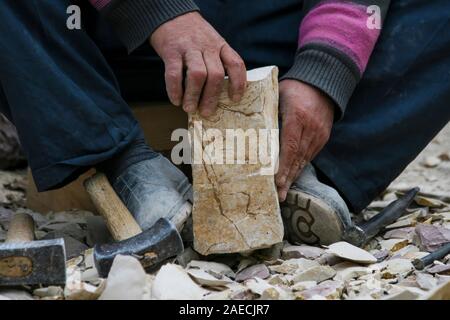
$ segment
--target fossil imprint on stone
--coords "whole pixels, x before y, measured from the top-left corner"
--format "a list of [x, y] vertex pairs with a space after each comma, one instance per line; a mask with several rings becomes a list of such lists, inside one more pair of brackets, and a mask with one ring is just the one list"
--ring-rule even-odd
[[[244, 252], [269, 247], [283, 240], [283, 228], [274, 177], [278, 152], [278, 69], [274, 67], [267, 67], [248, 71], [246, 92], [240, 103], [233, 103], [228, 97], [228, 80], [226, 80], [219, 101], [217, 112], [209, 118], [203, 118], [199, 113], [189, 115], [189, 126], [191, 141], [193, 162], [192, 166], [193, 174], [194, 200], [193, 213], [194, 245], [196, 250], [203, 255], [222, 253]], [[235, 151], [235, 137], [230, 140], [229, 132], [247, 133], [241, 141], [236, 143], [237, 151]], [[261, 156], [255, 161], [250, 161], [252, 155]], [[212, 158], [217, 160], [218, 154], [223, 161], [207, 161]], [[238, 150], [243, 145], [245, 149], [243, 153]], [[229, 163], [231, 153], [234, 163]], [[197, 156], [198, 151], [201, 155], [199, 162]]]

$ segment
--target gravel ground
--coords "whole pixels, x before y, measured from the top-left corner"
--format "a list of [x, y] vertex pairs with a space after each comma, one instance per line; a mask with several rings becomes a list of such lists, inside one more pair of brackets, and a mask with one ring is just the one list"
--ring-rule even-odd
[[395, 189], [407, 189], [416, 186], [420, 186], [422, 192], [440, 196], [450, 198], [450, 124], [448, 124], [404, 171], [391, 185], [390, 188]]

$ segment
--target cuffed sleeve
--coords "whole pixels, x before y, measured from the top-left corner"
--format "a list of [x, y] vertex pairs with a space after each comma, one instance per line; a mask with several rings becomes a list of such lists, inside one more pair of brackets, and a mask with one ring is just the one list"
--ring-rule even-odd
[[156, 29], [162, 24], [183, 14], [199, 10], [198, 6], [191, 0], [130, 0], [126, 1], [122, 0], [113, 2], [102, 10], [105, 17], [111, 24], [119, 38], [124, 44], [129, 52], [131, 52], [147, 40]]
[[282, 79], [296, 79], [312, 85], [318, 88], [328, 95], [337, 105], [340, 115], [334, 116], [338, 120], [343, 117], [347, 105], [369, 62], [370, 57], [378, 40], [390, 2], [389, 0], [351, 0], [347, 1], [329, 0], [305, 0], [307, 12], [302, 21], [299, 30], [298, 48], [293, 66]]
[[336, 57], [333, 53], [313, 48], [302, 48], [297, 51], [294, 64], [291, 68], [281, 79], [295, 79], [309, 84], [319, 89], [329, 96], [334, 101], [338, 108], [339, 112], [335, 119], [339, 120], [343, 115], [348, 102], [354, 90], [360, 79], [359, 71], [350, 63], [344, 63], [345, 59]]

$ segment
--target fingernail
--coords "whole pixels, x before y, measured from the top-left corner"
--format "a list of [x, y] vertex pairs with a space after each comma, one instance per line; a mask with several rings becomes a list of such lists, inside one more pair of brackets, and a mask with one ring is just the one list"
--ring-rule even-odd
[[280, 201], [283, 202], [285, 201], [287, 195], [287, 191], [286, 190], [282, 190], [281, 192]]
[[181, 104], [181, 99], [177, 98], [179, 99], [176, 99], [173, 101], [174, 105], [179, 107]]
[[175, 106], [180, 106], [181, 104], [180, 98], [172, 96], [171, 98], [169, 95], [169, 99], [171, 103]]

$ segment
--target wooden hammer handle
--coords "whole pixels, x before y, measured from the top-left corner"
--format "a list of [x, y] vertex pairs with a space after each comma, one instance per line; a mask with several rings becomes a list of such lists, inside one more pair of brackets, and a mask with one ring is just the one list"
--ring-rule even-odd
[[29, 215], [24, 213], [17, 213], [12, 217], [5, 242], [9, 243], [22, 242], [30, 242], [34, 240], [34, 222], [33, 218]]
[[108, 228], [115, 240], [120, 241], [133, 237], [142, 232], [141, 228], [139, 226], [129, 211], [119, 198], [110, 184], [106, 176], [102, 173], [97, 173], [85, 180], [84, 185], [94, 205], [98, 211], [104, 218]]

